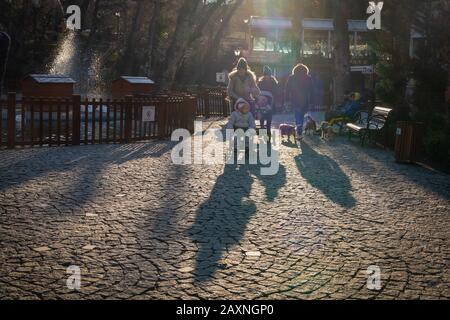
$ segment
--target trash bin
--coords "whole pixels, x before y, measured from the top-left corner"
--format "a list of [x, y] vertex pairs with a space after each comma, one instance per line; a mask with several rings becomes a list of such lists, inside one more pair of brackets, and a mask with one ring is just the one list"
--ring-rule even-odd
[[402, 121], [397, 123], [396, 137], [395, 150], [395, 156], [396, 162], [403, 163], [415, 163], [418, 159], [421, 149], [422, 145], [423, 133], [423, 123]]

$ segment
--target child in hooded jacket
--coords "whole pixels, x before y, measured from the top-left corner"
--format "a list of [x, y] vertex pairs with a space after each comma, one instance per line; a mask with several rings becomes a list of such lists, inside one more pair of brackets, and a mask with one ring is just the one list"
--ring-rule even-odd
[[255, 119], [252, 113], [250, 112], [251, 108], [248, 102], [245, 99], [241, 98], [236, 101], [235, 107], [235, 111], [231, 115], [230, 119], [227, 126], [227, 129], [237, 130], [240, 129], [246, 130], [251, 129], [256, 129]]

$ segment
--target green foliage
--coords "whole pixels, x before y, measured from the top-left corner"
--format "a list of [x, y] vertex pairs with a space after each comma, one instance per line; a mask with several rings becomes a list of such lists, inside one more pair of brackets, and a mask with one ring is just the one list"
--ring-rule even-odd
[[[377, 81], [376, 89], [377, 97], [397, 109], [396, 118], [408, 118], [405, 111], [411, 106], [413, 120], [423, 122], [425, 126], [424, 138], [425, 150], [427, 157], [436, 161], [450, 165], [450, 134], [449, 121], [446, 117], [444, 96], [448, 83], [448, 55], [449, 49], [448, 34], [449, 8], [441, 5], [444, 2], [438, 2], [411, 0], [412, 1], [401, 0], [386, 3], [383, 13], [383, 31], [371, 33], [369, 43], [372, 50], [376, 53], [378, 61], [376, 65]], [[412, 23], [418, 32], [426, 36], [428, 40], [421, 42], [417, 41], [414, 47], [416, 58], [410, 60], [409, 53], [409, 27]], [[409, 96], [406, 87], [409, 79], [413, 79], [415, 84], [413, 97]]]
[[422, 111], [441, 113], [444, 111], [445, 99], [445, 93], [447, 86], [447, 72], [434, 60], [428, 60], [425, 52], [421, 57], [422, 58], [416, 60], [413, 71], [413, 77], [416, 81], [416, 88], [414, 96], [414, 103], [420, 111]]
[[445, 127], [439, 130], [435, 129], [436, 130], [428, 130], [425, 136], [424, 141], [426, 152], [433, 160], [440, 161], [446, 159], [448, 165], [450, 162], [450, 142], [448, 136], [450, 134]]
[[450, 129], [448, 121], [444, 115], [439, 113], [427, 111], [421, 111], [415, 115], [414, 120], [419, 121], [425, 124], [424, 146], [426, 154], [433, 160], [450, 165]]
[[448, 77], [447, 73], [437, 61], [433, 59], [430, 51], [424, 48], [415, 62], [412, 75], [416, 81], [416, 85], [413, 102], [419, 112], [415, 116], [416, 119], [426, 124], [426, 128], [424, 140], [425, 152], [432, 160], [450, 164], [450, 127], [449, 122], [445, 115], [445, 91], [447, 87], [447, 81]]
[[406, 84], [406, 78], [404, 74], [408, 72], [405, 70], [400, 70], [392, 61], [387, 59], [378, 62], [375, 67], [378, 78], [379, 78], [376, 85], [376, 92], [378, 97], [383, 101], [389, 104], [395, 105], [404, 99], [404, 88]]

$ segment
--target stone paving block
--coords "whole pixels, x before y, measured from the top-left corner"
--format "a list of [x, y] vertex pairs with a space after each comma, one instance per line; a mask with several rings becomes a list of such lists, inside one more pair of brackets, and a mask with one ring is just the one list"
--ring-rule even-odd
[[[396, 164], [390, 152], [374, 148], [363, 148], [340, 137], [326, 143], [315, 137], [307, 137], [301, 149], [282, 146], [280, 150], [280, 170], [276, 176], [262, 177], [259, 167], [245, 165], [173, 166], [170, 157], [170, 142], [88, 146], [72, 148], [5, 150], [0, 153], [0, 299], [209, 299], [450, 299], [450, 289], [448, 265], [450, 251], [450, 177], [421, 167]], [[381, 271], [382, 290], [373, 292], [367, 288], [367, 268], [377, 265]], [[66, 286], [68, 266], [78, 266], [81, 271], [81, 291], [69, 291]], [[165, 152], [152, 155], [156, 145], [164, 147]]]

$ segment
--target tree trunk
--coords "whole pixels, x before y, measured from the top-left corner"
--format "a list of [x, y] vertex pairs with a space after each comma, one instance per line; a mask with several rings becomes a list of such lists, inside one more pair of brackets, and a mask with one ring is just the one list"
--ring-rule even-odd
[[123, 57], [123, 65], [122, 70], [124, 74], [134, 75], [135, 73], [139, 72], [139, 64], [143, 62], [138, 60], [138, 50], [137, 50], [139, 46], [137, 45], [139, 38], [140, 31], [139, 29], [143, 22], [144, 17], [147, 10], [145, 9], [150, 2], [149, 0], [139, 0], [137, 3], [136, 10], [133, 18], [133, 22], [126, 45], [126, 49], [125, 53]]
[[197, 40], [203, 35], [205, 29], [209, 24], [210, 20], [214, 17], [216, 12], [221, 6], [225, 4], [226, 0], [219, 0], [212, 4], [211, 4], [207, 11], [206, 11], [203, 16], [206, 17], [200, 21], [195, 30], [192, 34], [189, 40], [189, 45], [190, 45]]
[[173, 83], [179, 64], [182, 59], [192, 31], [192, 22], [198, 7], [203, 1], [201, 0], [185, 0], [179, 12], [180, 12], [177, 19], [176, 28], [170, 44], [167, 50], [161, 80], [160, 87], [167, 89], [171, 87]]
[[89, 36], [86, 45], [87, 49], [90, 46], [96, 34], [98, 25], [98, 20], [97, 15], [100, 8], [100, 5], [102, 0], [90, 0], [87, 9], [86, 8], [84, 27], [82, 27], [86, 30], [90, 30]]
[[406, 93], [406, 88], [411, 67], [410, 60], [410, 54], [409, 52], [410, 46], [411, 28], [412, 20], [415, 10], [415, 6], [412, 0], [397, 0], [393, 8], [393, 23], [391, 31], [393, 35], [393, 51], [392, 62], [396, 69], [396, 75], [392, 77], [398, 84], [398, 91], [396, 106], [401, 117], [407, 119], [409, 112], [409, 107], [406, 103], [405, 99]]
[[347, 21], [349, 9], [347, 0], [336, 0], [333, 2], [334, 8], [333, 7], [335, 28], [334, 39], [334, 75], [333, 79], [334, 85], [334, 102], [336, 105], [344, 102], [344, 98], [345, 92], [351, 90], [350, 58], [348, 22]]
[[82, 10], [83, 15], [84, 19], [83, 24], [83, 29], [87, 29], [91, 30], [94, 25], [97, 18], [97, 14], [100, 0], [90, 0], [88, 1], [83, 3]]
[[158, 72], [158, 66], [160, 65], [160, 61], [158, 53], [158, 49], [160, 41], [160, 36], [159, 36], [161, 28], [161, 21], [163, 4], [161, 0], [155, 0], [153, 4], [153, 12], [148, 35], [148, 44], [149, 50], [148, 65], [150, 69], [149, 74], [154, 78]]
[[16, 57], [18, 61], [23, 60], [24, 56], [24, 40], [26, 32], [30, 32], [29, 23], [32, 19], [32, 12], [33, 10], [31, 1], [22, 1], [21, 5], [22, 11], [20, 22], [15, 26], [10, 35], [14, 45], [10, 49], [10, 55]]
[[293, 25], [295, 32], [294, 31], [293, 51], [295, 54], [295, 59], [297, 63], [302, 61], [302, 47], [303, 49], [302, 36], [303, 29], [302, 22], [304, 17], [305, 1], [303, 0], [293, 0], [295, 1], [295, 3], [294, 7], [299, 19], [293, 19]]
[[7, 63], [8, 59], [11, 40], [8, 34], [5, 32], [0, 31], [0, 98], [2, 94], [2, 90], [4, 86], [4, 80], [7, 68]]
[[230, 22], [232, 18], [235, 13], [243, 3], [243, 0], [237, 0], [226, 12], [222, 20], [222, 22], [217, 32], [212, 40], [209, 45], [203, 60], [204, 60], [202, 71], [200, 73], [201, 79], [196, 80], [202, 80], [208, 78], [208, 75], [214, 72], [214, 63], [217, 57], [218, 52], [220, 47], [220, 42], [224, 37], [227, 30]]

